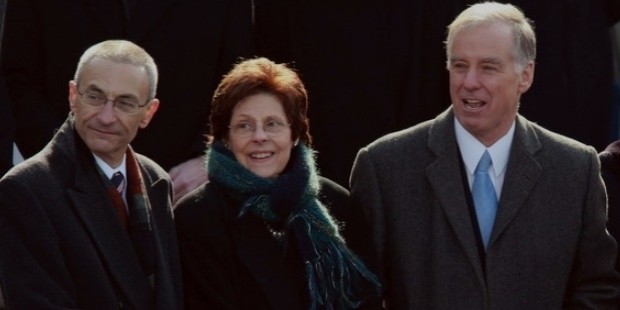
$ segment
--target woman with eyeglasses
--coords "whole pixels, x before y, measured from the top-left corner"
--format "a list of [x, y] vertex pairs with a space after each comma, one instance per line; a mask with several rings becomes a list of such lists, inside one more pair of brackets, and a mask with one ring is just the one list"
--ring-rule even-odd
[[186, 308], [192, 309], [348, 309], [376, 307], [381, 285], [344, 241], [350, 237], [362, 248], [364, 232], [360, 211], [350, 204], [348, 191], [335, 183], [318, 175], [307, 116], [307, 92], [298, 75], [284, 64], [277, 64], [264, 57], [240, 62], [222, 80], [213, 97], [210, 121], [211, 138], [205, 160], [210, 182], [184, 197], [177, 205], [175, 213], [183, 271]]

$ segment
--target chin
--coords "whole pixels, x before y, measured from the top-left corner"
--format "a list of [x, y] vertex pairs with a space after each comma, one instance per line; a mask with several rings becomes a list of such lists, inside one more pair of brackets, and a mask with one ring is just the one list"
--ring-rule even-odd
[[279, 173], [272, 169], [266, 170], [268, 169], [252, 169], [251, 171], [256, 175], [262, 178], [274, 178], [278, 176], [279, 174]]

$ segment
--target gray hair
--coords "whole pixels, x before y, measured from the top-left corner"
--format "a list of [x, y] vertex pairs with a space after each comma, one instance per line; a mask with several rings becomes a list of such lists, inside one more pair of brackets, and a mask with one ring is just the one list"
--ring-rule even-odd
[[148, 100], [155, 99], [158, 80], [158, 72], [157, 67], [153, 59], [144, 49], [129, 41], [123, 40], [108, 40], [96, 44], [88, 48], [83, 54], [80, 59], [75, 73], [74, 80], [77, 84], [82, 71], [85, 65], [89, 63], [92, 59], [97, 57], [117, 63], [128, 64], [145, 68], [147, 74], [149, 85], [149, 96]]
[[520, 73], [529, 62], [535, 63], [536, 53], [536, 37], [533, 28], [532, 21], [527, 18], [520, 9], [510, 4], [503, 4], [495, 2], [484, 2], [470, 6], [458, 15], [455, 19], [448, 27], [448, 34], [445, 42], [447, 58], [447, 66], [449, 67], [451, 48], [454, 38], [462, 31], [476, 26], [485, 24], [502, 23], [511, 26], [514, 40], [513, 57], [515, 58], [516, 70]]

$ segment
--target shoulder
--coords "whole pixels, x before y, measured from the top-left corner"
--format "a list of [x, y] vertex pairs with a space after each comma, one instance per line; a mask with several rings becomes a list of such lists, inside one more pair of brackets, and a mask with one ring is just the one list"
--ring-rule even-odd
[[595, 149], [591, 146], [585, 144], [573, 139], [551, 131], [540, 126], [532, 122], [520, 122], [520, 127], [515, 133], [511, 154], [519, 158], [523, 158], [517, 154], [521, 154], [536, 160], [537, 164], [542, 166], [550, 175], [568, 178], [574, 176], [578, 179], [585, 175], [592, 175], [600, 173], [600, 163]]
[[546, 154], [557, 157], [559, 161], [563, 158], [569, 160], [573, 160], [581, 158], [589, 158], [597, 155], [593, 147], [585, 144], [576, 140], [549, 130], [533, 122], [526, 121], [525, 130], [526, 135], [534, 136], [540, 142], [542, 154]]
[[168, 174], [161, 166], [151, 159], [141, 154], [135, 153], [138, 161], [144, 168], [148, 172], [153, 175], [155, 175], [169, 179]]
[[330, 179], [325, 177], [319, 176], [319, 181], [321, 190], [320, 191], [320, 195], [329, 199], [340, 198], [345, 198], [349, 196], [349, 192], [346, 188]]
[[141, 154], [136, 153], [136, 158], [142, 167], [143, 171], [148, 174], [148, 180], [151, 182], [155, 182], [158, 180], [164, 180], [170, 184], [173, 182], [170, 179], [170, 175], [161, 166], [151, 159]]
[[318, 198], [324, 206], [333, 211], [335, 209], [342, 209], [347, 207], [350, 203], [350, 196], [349, 192], [346, 188], [331, 180], [327, 178], [323, 177], [319, 177], [320, 186], [320, 190]]
[[228, 216], [232, 216], [232, 211], [228, 211], [232, 208], [232, 200], [225, 194], [221, 188], [212, 182], [209, 182], [200, 186], [180, 199], [174, 208], [175, 221], [178, 223], [205, 222], [217, 222], [223, 217]]
[[8, 171], [0, 180], [0, 184], [5, 184], [10, 183], [15, 185], [19, 185], [27, 187], [31, 189], [44, 188], [47, 190], [55, 184], [66, 182], [67, 177], [75, 167], [67, 164], [67, 161], [61, 160], [54, 160], [55, 156], [51, 157], [49, 154], [41, 152], [19, 163]]
[[609, 177], [610, 174], [616, 176], [616, 178], [620, 178], [620, 139], [612, 143], [606, 147], [604, 151], [600, 152], [598, 155], [601, 162], [601, 167], [605, 177]]
[[387, 134], [377, 139], [369, 144], [364, 148], [370, 152], [390, 152], [412, 144], [413, 143], [426, 141], [433, 121], [427, 121], [411, 127]]
[[[408, 128], [403, 130], [391, 133], [380, 138], [359, 150], [353, 163], [351, 174], [351, 179], [366, 179], [372, 176], [367, 173], [373, 174], [377, 173], [381, 175], [394, 175], [404, 171], [404, 165], [411, 166], [413, 165], [418, 166], [423, 165], [433, 158], [434, 151], [431, 148], [431, 141], [439, 136], [436, 129], [439, 127], [448, 127], [447, 123], [439, 122], [438, 124], [436, 120], [430, 120]], [[446, 139], [444, 143], [446, 144], [451, 140]]]
[[359, 153], [367, 153], [371, 158], [377, 156], [384, 160], [401, 161], [404, 156], [418, 155], [422, 156], [426, 156], [431, 147], [432, 141], [440, 143], [434, 147], [445, 147], [449, 140], [454, 139], [454, 116], [450, 107], [435, 118], [420, 123], [408, 128], [385, 135], [372, 142], [365, 147], [360, 149]]

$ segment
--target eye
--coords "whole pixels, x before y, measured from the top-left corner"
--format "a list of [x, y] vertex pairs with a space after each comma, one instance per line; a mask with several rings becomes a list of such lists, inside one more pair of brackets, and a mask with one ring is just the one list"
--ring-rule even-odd
[[280, 127], [280, 125], [282, 124], [275, 120], [269, 120], [265, 123], [265, 127], [269, 129], [274, 129]]
[[454, 70], [458, 71], [462, 71], [466, 69], [467, 69], [467, 65], [465, 63], [461, 62], [453, 62], [451, 65], [451, 69]]
[[489, 72], [493, 72], [498, 71], [498, 67], [494, 65], [483, 65], [482, 67], [483, 71]]
[[87, 98], [87, 99], [97, 101], [106, 99], [105, 98], [103, 95], [95, 93], [87, 93], [83, 95]]
[[233, 126], [235, 130], [248, 131], [252, 131], [254, 127], [255, 126], [251, 123], [246, 121], [241, 121], [243, 122], [239, 122]]
[[137, 108], [138, 107], [138, 103], [136, 101], [129, 99], [118, 99], [116, 102], [117, 107], [121, 109], [128, 110], [132, 110]]

